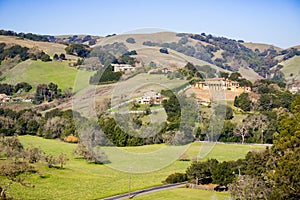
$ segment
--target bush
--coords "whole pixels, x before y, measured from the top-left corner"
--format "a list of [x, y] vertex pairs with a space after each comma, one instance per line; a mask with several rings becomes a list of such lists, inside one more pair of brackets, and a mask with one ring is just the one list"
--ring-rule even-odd
[[160, 51], [160, 53], [168, 54], [168, 50], [165, 48], [161, 48]]
[[51, 61], [51, 60], [50, 56], [46, 54], [43, 52], [42, 53], [41, 58], [40, 56], [41, 61], [46, 62]]
[[182, 182], [187, 181], [187, 174], [185, 173], [175, 173], [170, 175], [166, 178], [166, 182], [171, 184], [172, 183], [178, 183]]
[[66, 142], [71, 143], [78, 143], [79, 142], [79, 138], [73, 135], [70, 135], [64, 138], [65, 143]]
[[127, 37], [126, 42], [132, 44], [136, 43], [134, 38], [128, 38]]

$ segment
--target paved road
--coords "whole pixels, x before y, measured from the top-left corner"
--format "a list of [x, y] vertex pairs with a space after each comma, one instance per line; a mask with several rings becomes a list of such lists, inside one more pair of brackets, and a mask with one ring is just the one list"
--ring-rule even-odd
[[[150, 193], [157, 192], [163, 190], [175, 188], [181, 187], [185, 186], [185, 183], [174, 183], [176, 184], [171, 184], [159, 186], [154, 187], [145, 189], [132, 192], [130, 194], [130, 198], [132, 198], [139, 195], [142, 195]], [[108, 197], [101, 200], [115, 200], [128, 199], [129, 195], [128, 193], [123, 194], [117, 195], [116, 196]]]

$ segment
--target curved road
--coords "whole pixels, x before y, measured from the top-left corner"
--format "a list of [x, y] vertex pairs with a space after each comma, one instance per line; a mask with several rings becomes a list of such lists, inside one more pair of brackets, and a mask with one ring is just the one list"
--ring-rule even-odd
[[[185, 186], [186, 182], [182, 182], [184, 183], [167, 184], [167, 185], [158, 186], [145, 189], [136, 191], [130, 193], [130, 198], [132, 198], [136, 196], [150, 193], [157, 192], [163, 190], [175, 188], [181, 187]], [[126, 194], [115, 195], [117, 196], [108, 197], [101, 200], [115, 200], [128, 199], [129, 195], [129, 193], [124, 193]]]

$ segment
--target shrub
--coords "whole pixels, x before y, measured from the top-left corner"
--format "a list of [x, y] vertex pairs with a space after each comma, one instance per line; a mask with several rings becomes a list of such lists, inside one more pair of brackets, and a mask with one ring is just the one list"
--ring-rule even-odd
[[128, 43], [132, 44], [136, 43], [134, 38], [130, 38], [132, 37], [126, 39], [127, 44]]
[[178, 183], [182, 182], [187, 181], [187, 174], [185, 173], [175, 173], [170, 175], [166, 178], [166, 182], [169, 183]]
[[79, 138], [73, 135], [70, 135], [64, 138], [65, 143], [66, 142], [71, 143], [78, 143], [79, 142]]
[[161, 48], [160, 51], [160, 53], [168, 54], [168, 50], [165, 48]]

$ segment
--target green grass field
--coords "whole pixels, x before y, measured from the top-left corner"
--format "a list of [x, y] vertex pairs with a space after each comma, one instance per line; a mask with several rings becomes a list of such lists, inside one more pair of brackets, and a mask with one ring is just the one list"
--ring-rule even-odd
[[[40, 166], [39, 170], [46, 178], [42, 178], [36, 174], [31, 176], [30, 181], [36, 186], [33, 188], [23, 187], [15, 183], [11, 188], [10, 192], [16, 199], [95, 199], [128, 192], [128, 188], [129, 174], [112, 169], [109, 165], [98, 165], [86, 163], [85, 161], [74, 157], [72, 151], [76, 148], [76, 144], [65, 143], [57, 140], [53, 140], [45, 139], [33, 136], [20, 136], [19, 138], [25, 147], [34, 146], [39, 146], [47, 153], [57, 155], [63, 152], [67, 154], [70, 160], [64, 169], [50, 169], [44, 166]], [[233, 160], [244, 157], [247, 152], [251, 150], [258, 150], [266, 147], [261, 146], [234, 144], [230, 145], [224, 144], [219, 144], [213, 145], [198, 143], [192, 143], [186, 154], [191, 158], [196, 157], [200, 150], [204, 152], [203, 149], [209, 150], [207, 156], [202, 155], [203, 159], [212, 158], [216, 158], [221, 161], [226, 160]], [[139, 174], [131, 174], [131, 186], [132, 190], [137, 190], [161, 184], [169, 174], [176, 172], [184, 172], [191, 163], [190, 161], [176, 161], [166, 167], [154, 172]], [[127, 147], [122, 149], [127, 151], [139, 153], [152, 152], [166, 146], [161, 144], [159, 145], [150, 145], [138, 147]], [[175, 192], [162, 192], [166, 196], [170, 195], [177, 196], [177, 192], [181, 190], [176, 188]], [[188, 191], [188, 193], [194, 193], [194, 191]], [[206, 196], [204, 190], [202, 195]]]
[[[27, 82], [35, 87], [39, 84], [44, 83], [48, 84], [48, 83], [52, 82], [58, 85], [60, 89], [70, 88], [74, 88], [74, 83], [78, 72], [75, 68], [69, 67], [67, 61], [61, 62], [55, 61], [47, 62], [27, 60], [27, 61], [22, 62], [17, 65], [5, 75], [4, 81], [11, 84], [15, 84], [21, 82]], [[91, 72], [81, 72], [81, 74], [84, 73], [85, 77], [89, 77], [91, 74]]]
[[[281, 70], [284, 74], [286, 79], [291, 79], [293, 78], [299, 80], [300, 78], [300, 56], [294, 56], [294, 57], [285, 61], [281, 63], [278, 63], [284, 66]], [[293, 76], [289, 76], [292, 74], [293, 74]]]
[[181, 199], [188, 200], [223, 200], [230, 199], [230, 197], [228, 193], [222, 192], [218, 192], [210, 191], [200, 190], [185, 188], [175, 188], [177, 189], [166, 190], [140, 196], [135, 197], [134, 199], [141, 200], [154, 200], [152, 199], [159, 200], [183, 200]]

